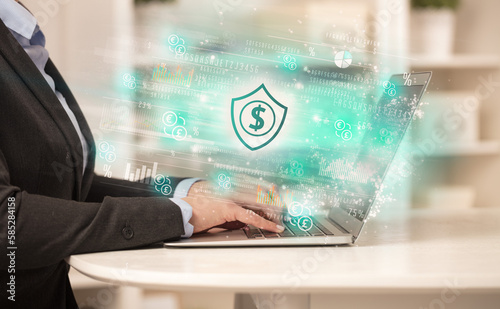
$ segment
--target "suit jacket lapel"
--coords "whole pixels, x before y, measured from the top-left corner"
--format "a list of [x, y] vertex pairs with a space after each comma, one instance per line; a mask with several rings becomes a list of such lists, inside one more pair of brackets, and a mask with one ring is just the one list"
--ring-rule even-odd
[[[72, 156], [75, 162], [81, 164], [74, 164], [73, 168], [75, 169], [76, 176], [75, 199], [79, 199], [82, 179], [82, 168], [81, 161], [82, 147], [77, 133], [72, 123], [57, 97], [35, 65], [16, 40], [4, 23], [0, 19], [0, 52], [13, 69], [21, 78], [60, 129], [69, 147]], [[60, 162], [64, 164], [67, 162]]]
[[[80, 129], [85, 138], [89, 148], [88, 160], [86, 169], [85, 173], [83, 177], [83, 184], [85, 188], [90, 184], [88, 180], [90, 180], [94, 170], [95, 162], [95, 154], [96, 152], [95, 143], [92, 136], [91, 130], [81, 110], [81, 109], [71, 91], [61, 75], [51, 60], [49, 60], [45, 68], [45, 70], [53, 79], [55, 83], [57, 91], [59, 91], [65, 98], [68, 105], [74, 114], [78, 121]], [[87, 194], [84, 192], [84, 196]]]

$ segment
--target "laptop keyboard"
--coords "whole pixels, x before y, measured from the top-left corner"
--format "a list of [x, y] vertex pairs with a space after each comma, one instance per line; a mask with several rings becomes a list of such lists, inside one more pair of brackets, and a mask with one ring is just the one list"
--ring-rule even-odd
[[297, 221], [293, 219], [290, 221], [283, 222], [285, 229], [282, 233], [275, 233], [260, 229], [254, 226], [249, 225], [243, 229], [247, 237], [251, 239], [273, 238], [288, 237], [299, 237], [322, 236], [332, 236], [335, 234], [315, 220], [313, 218], [313, 223], [311, 227], [308, 231], [304, 231], [297, 226]]

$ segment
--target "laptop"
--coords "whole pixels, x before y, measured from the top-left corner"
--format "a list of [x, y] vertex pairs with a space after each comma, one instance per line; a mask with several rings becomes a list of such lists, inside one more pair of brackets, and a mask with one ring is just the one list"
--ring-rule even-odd
[[[431, 72], [396, 74], [382, 84], [383, 93], [371, 113], [364, 126], [368, 127], [358, 141], [359, 146], [356, 150], [340, 151], [329, 157], [330, 152], [325, 152], [320, 161], [316, 161], [316, 174], [332, 179], [331, 187], [337, 192], [324, 211], [315, 211], [315, 205], [307, 205], [300, 201], [292, 201], [283, 207], [282, 225], [287, 229], [278, 235], [249, 225], [243, 229], [193, 235], [191, 238], [165, 242], [164, 247], [207, 247], [278, 246], [315, 246], [353, 244], [359, 237], [391, 163], [412, 120], [431, 77]], [[332, 130], [331, 134], [346, 140], [351, 138], [350, 133], [345, 133], [347, 122], [337, 120], [334, 125], [336, 130]], [[265, 203], [273, 198], [273, 194], [268, 192], [261, 200]]]

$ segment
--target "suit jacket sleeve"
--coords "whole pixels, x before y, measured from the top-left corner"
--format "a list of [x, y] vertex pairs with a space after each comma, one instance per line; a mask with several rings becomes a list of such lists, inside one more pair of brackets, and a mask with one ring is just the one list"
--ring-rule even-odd
[[[36, 268], [54, 264], [73, 254], [123, 249], [135, 247], [179, 237], [184, 233], [181, 211], [178, 206], [165, 197], [104, 197], [100, 203], [81, 202], [32, 194], [10, 184], [9, 168], [0, 149], [0, 220], [1, 224], [0, 239], [2, 250], [6, 250], [8, 211], [8, 197], [15, 197], [15, 244], [17, 248], [16, 259], [16, 267], [20, 269]], [[7, 265], [6, 254], [2, 253], [2, 268]]]
[[[140, 183], [133, 183], [129, 181], [112, 178], [108, 178], [101, 176], [94, 175], [91, 187], [86, 199], [87, 202], [101, 202], [106, 196], [115, 197], [165, 197], [151, 185]], [[170, 186], [175, 189], [179, 182], [187, 178], [174, 178], [170, 177]], [[174, 189], [167, 197], [172, 198], [175, 191]]]

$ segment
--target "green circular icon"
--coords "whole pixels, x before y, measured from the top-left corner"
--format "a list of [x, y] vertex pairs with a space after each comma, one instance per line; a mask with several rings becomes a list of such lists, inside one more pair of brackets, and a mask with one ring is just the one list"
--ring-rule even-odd
[[288, 207], [288, 211], [291, 216], [295, 217], [300, 216], [303, 212], [304, 208], [302, 204], [298, 202], [292, 202]]
[[[271, 106], [267, 103], [262, 101], [257, 100], [248, 103], [244, 106], [240, 113], [240, 124], [244, 131], [248, 134], [252, 136], [263, 136], [269, 133], [273, 128], [275, 124], [276, 120], [276, 116], [274, 111]], [[269, 109], [272, 113], [272, 115], [269, 113], [265, 114]], [[254, 131], [252, 134], [252, 130]]]
[[105, 142], [101, 142], [99, 145], [99, 150], [102, 152], [106, 152], [108, 151], [110, 147], [109, 143]]
[[312, 219], [308, 216], [303, 216], [298, 220], [297, 225], [302, 231], [309, 231], [312, 227]]
[[156, 185], [163, 185], [166, 181], [166, 179], [164, 175], [158, 174], [157, 174], [154, 179]]

